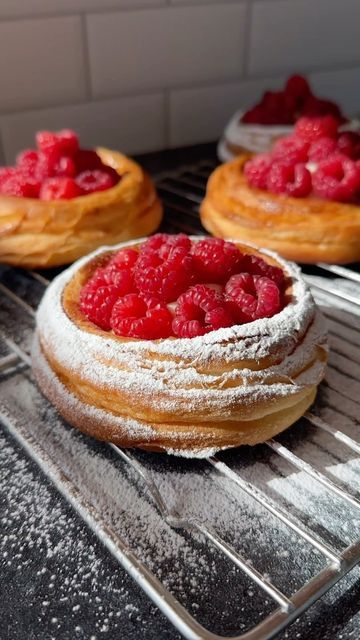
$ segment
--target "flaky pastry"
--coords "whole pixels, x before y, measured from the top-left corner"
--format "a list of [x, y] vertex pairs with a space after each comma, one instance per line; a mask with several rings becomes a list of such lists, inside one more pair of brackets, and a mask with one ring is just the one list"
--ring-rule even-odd
[[28, 268], [40, 268], [51, 267], [69, 263], [105, 244], [110, 245], [149, 234], [157, 228], [161, 220], [162, 207], [150, 178], [137, 163], [120, 153], [100, 147], [97, 152], [103, 162], [116, 170], [122, 179], [112, 188], [68, 200], [45, 201], [11, 196], [0, 196], [0, 262]]
[[[137, 447], [191, 457], [204, 457], [218, 450], [245, 444], [253, 445], [277, 434], [296, 421], [314, 401], [318, 384], [323, 377], [327, 358], [326, 333], [321, 315], [297, 267], [268, 252], [260, 252], [248, 245], [237, 245], [242, 252], [260, 255], [270, 263], [282, 267], [288, 279], [284, 308], [272, 317], [216, 330], [194, 338], [171, 338], [156, 340], [124, 338], [98, 328], [82, 314], [79, 304], [80, 289], [109, 254], [109, 248], [105, 248], [79, 261], [56, 278], [48, 288], [38, 310], [32, 360], [34, 374], [43, 392], [67, 421], [88, 435], [126, 447]], [[134, 246], [134, 243], [124, 243], [116, 248]]]
[[241, 155], [236, 159], [220, 166], [213, 172], [208, 181], [206, 195], [201, 205], [200, 212], [202, 223], [209, 232], [218, 237], [231, 237], [246, 242], [251, 242], [278, 252], [287, 259], [305, 263], [325, 262], [330, 263], [348, 263], [360, 260], [360, 206], [351, 204], [323, 200], [314, 197], [296, 198], [272, 193], [249, 186], [243, 172], [244, 165], [251, 155]]

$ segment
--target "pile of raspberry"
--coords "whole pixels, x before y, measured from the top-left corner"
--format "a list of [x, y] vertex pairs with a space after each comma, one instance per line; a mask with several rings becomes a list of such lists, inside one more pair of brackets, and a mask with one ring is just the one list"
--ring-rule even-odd
[[274, 145], [270, 153], [256, 155], [244, 165], [244, 173], [249, 184], [253, 187], [279, 194], [284, 194], [297, 198], [312, 196], [340, 202], [358, 202], [360, 195], [360, 134], [352, 131], [338, 132], [338, 121], [330, 115], [320, 118], [300, 118], [296, 124], [294, 134], [280, 139]]
[[157, 234], [150, 238], [137, 249], [125, 248], [113, 254], [105, 266], [98, 267], [83, 287], [80, 294], [80, 309], [89, 320], [102, 329], [120, 336], [144, 339], [158, 339], [171, 337], [192, 338], [220, 328], [251, 322], [259, 318], [268, 318], [279, 312], [284, 305], [285, 275], [280, 268], [270, 265], [258, 256], [241, 253], [235, 244], [214, 237], [194, 242], [184, 234], [175, 235]]
[[251, 124], [276, 125], [291, 125], [295, 123], [299, 117], [303, 116], [312, 117], [319, 117], [327, 115], [331, 115], [341, 123], [346, 122], [346, 120], [337, 104], [329, 100], [321, 99], [313, 95], [307, 79], [300, 75], [293, 75], [287, 80], [284, 90], [276, 92], [266, 91], [259, 103], [244, 113], [240, 122]]
[[79, 148], [79, 139], [75, 132], [69, 129], [65, 129], [58, 132], [42, 131], [37, 133], [36, 138], [37, 150], [28, 149], [21, 152], [16, 159], [16, 166], [0, 167], [0, 194], [5, 195], [39, 199], [47, 201], [52, 200], [70, 199], [111, 188], [119, 181], [120, 177], [114, 169], [102, 163], [100, 158], [94, 150], [83, 149]]

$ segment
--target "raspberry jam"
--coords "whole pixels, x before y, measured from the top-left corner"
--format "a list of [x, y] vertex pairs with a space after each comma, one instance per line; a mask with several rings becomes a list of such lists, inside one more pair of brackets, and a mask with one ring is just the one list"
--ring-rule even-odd
[[185, 235], [156, 234], [148, 239], [138, 248], [122, 249], [112, 254], [106, 265], [97, 268], [82, 288], [80, 294], [80, 310], [90, 321], [100, 328], [120, 336], [144, 339], [158, 339], [170, 337], [191, 338], [222, 328], [250, 322], [262, 318], [270, 318], [282, 309], [286, 279], [284, 272], [280, 268], [267, 263], [261, 256], [242, 253], [234, 243], [215, 238], [208, 238], [194, 242]]
[[104, 164], [98, 154], [93, 150], [80, 149], [78, 135], [68, 128], [58, 132], [41, 131], [36, 134], [37, 150], [27, 149], [18, 154], [15, 167], [0, 167], [0, 194], [44, 200], [67, 200], [110, 188], [119, 183], [120, 177], [115, 170]]
[[341, 202], [358, 202], [360, 195], [360, 134], [352, 131], [338, 133], [338, 121], [332, 116], [311, 118], [303, 117], [298, 120], [293, 134], [278, 140], [269, 154], [256, 155], [244, 165], [244, 173], [250, 186], [278, 194], [284, 194], [297, 198], [304, 198], [312, 195], [321, 198]]

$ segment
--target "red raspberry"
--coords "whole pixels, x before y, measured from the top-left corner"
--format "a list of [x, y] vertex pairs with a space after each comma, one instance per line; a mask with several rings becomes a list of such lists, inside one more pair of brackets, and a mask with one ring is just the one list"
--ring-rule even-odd
[[245, 164], [244, 169], [244, 174], [250, 186], [261, 189], [267, 189], [267, 180], [269, 172], [271, 167], [272, 161], [270, 154], [260, 154], [255, 156]]
[[71, 157], [67, 156], [61, 156], [58, 160], [55, 167], [55, 176], [75, 177], [77, 172], [75, 162]]
[[110, 321], [111, 327], [116, 335], [145, 339], [157, 339], [166, 338], [172, 335], [172, 315], [165, 305], [158, 305], [154, 307], [149, 307], [143, 299], [136, 294], [128, 294], [117, 301], [112, 310]]
[[114, 182], [109, 174], [99, 170], [91, 170], [80, 173], [76, 178], [76, 183], [80, 189], [84, 194], [92, 193], [98, 191], [106, 190], [114, 186]]
[[265, 261], [261, 257], [250, 254], [245, 255], [241, 265], [241, 270], [250, 274], [255, 275], [264, 276], [274, 281], [281, 290], [284, 285], [285, 281], [285, 275], [281, 268], [269, 264]]
[[83, 288], [80, 294], [80, 309], [88, 319], [99, 327], [105, 330], [110, 330], [110, 319], [112, 310], [115, 303], [119, 297], [119, 292], [117, 286], [113, 285], [109, 285], [96, 287], [96, 282], [89, 281]]
[[294, 74], [288, 78], [285, 87], [285, 92], [290, 95], [294, 97], [298, 102], [300, 98], [303, 100], [311, 94], [310, 86], [307, 80], [304, 76], [298, 74]]
[[335, 152], [337, 144], [335, 138], [325, 137], [325, 136], [316, 140], [311, 144], [309, 152], [309, 160], [313, 162], [319, 162], [327, 158]]
[[241, 118], [241, 122], [247, 124], [266, 124], [267, 115], [265, 107], [258, 105], [246, 111]]
[[4, 173], [0, 183], [0, 190], [1, 194], [5, 195], [29, 198], [38, 198], [40, 187], [40, 182], [33, 178], [19, 171], [15, 171], [11, 175], [10, 171], [7, 178]]
[[232, 276], [226, 285], [225, 290], [227, 302], [238, 323], [246, 323], [260, 318], [271, 317], [280, 311], [281, 306], [279, 289], [275, 282], [267, 277], [257, 276], [253, 276], [247, 273], [244, 273]]
[[79, 149], [74, 157], [74, 161], [76, 165], [77, 169], [77, 173], [81, 173], [84, 171], [90, 170], [101, 169], [103, 164], [100, 158], [97, 153], [93, 150], [83, 149]]
[[43, 182], [41, 186], [39, 198], [47, 201], [51, 200], [68, 199], [76, 198], [81, 195], [81, 191], [76, 183], [74, 179], [65, 177], [56, 177], [52, 178], [49, 178]]
[[303, 115], [307, 117], [316, 117], [331, 116], [340, 124], [346, 122], [346, 120], [337, 104], [329, 100], [320, 99], [310, 94], [305, 101], [302, 111]]
[[181, 247], [187, 252], [189, 252], [191, 248], [191, 241], [189, 237], [184, 234], [176, 234], [172, 235], [159, 233], [148, 238], [140, 249], [141, 254], [147, 253], [149, 251], [156, 251], [161, 259], [167, 260], [173, 248]]
[[113, 266], [117, 269], [132, 269], [135, 265], [137, 261], [139, 256], [139, 252], [133, 249], [123, 249], [116, 252], [109, 262], [108, 267]]
[[77, 151], [79, 147], [79, 142], [78, 137], [75, 132], [69, 129], [65, 129], [58, 132], [41, 131], [36, 134], [36, 140], [39, 151], [54, 151], [59, 155], [68, 155], [73, 156]]
[[302, 163], [307, 162], [308, 158], [309, 144], [306, 140], [292, 136], [286, 136], [288, 137], [281, 138], [275, 142], [272, 152], [273, 157], [280, 160], [281, 159], [290, 164]]
[[190, 288], [183, 294], [178, 299], [175, 312], [175, 317], [173, 321], [172, 326], [175, 335], [181, 338], [190, 338], [204, 334], [222, 327], [233, 326], [234, 320], [228, 309], [226, 309], [223, 296], [214, 290], [204, 285], [197, 285]]
[[170, 252], [167, 259], [163, 260], [157, 251], [148, 250], [141, 254], [134, 270], [135, 276], [135, 283], [140, 291], [148, 296], [155, 296], [166, 302], [171, 302], [177, 299], [179, 295], [187, 289], [193, 278], [193, 258], [189, 255], [187, 250], [181, 247], [174, 247]]
[[285, 193], [293, 197], [306, 197], [312, 191], [312, 185], [311, 174], [304, 164], [291, 165], [278, 162], [279, 163], [274, 163], [269, 173], [267, 184], [268, 190], [274, 193]]
[[33, 176], [35, 175], [38, 162], [38, 152], [34, 150], [28, 149], [19, 153], [16, 158], [16, 166], [20, 169], [22, 173], [26, 173]]
[[0, 167], [0, 185], [9, 178], [14, 176], [17, 175], [18, 171], [13, 167], [3, 166], [5, 167]]
[[303, 117], [298, 120], [295, 126], [295, 135], [309, 142], [312, 142], [322, 137], [336, 138], [338, 129], [339, 122], [332, 115], [321, 117]]
[[198, 281], [213, 283], [225, 283], [232, 274], [236, 273], [242, 260], [242, 255], [234, 243], [225, 241], [218, 238], [208, 238], [210, 239], [200, 240], [194, 244], [191, 251], [194, 261], [194, 267]]
[[314, 193], [318, 196], [327, 199], [344, 202], [348, 202], [352, 200], [360, 188], [360, 167], [358, 163], [345, 156], [338, 154], [331, 157], [319, 163], [318, 169], [313, 176], [313, 183]]
[[348, 156], [353, 159], [360, 159], [360, 134], [356, 132], [347, 131], [340, 134], [338, 138], [337, 144], [337, 148], [340, 153]]

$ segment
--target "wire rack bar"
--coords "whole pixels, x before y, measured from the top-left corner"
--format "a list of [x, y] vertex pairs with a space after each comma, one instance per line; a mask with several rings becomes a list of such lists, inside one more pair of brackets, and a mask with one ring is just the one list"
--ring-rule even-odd
[[360, 305], [360, 297], [354, 296], [348, 293], [346, 293], [335, 288], [330, 285], [325, 284], [321, 284], [317, 281], [318, 282], [311, 281], [311, 287], [322, 292], [338, 299], [343, 300], [352, 304], [358, 306]]
[[315, 534], [311, 533], [303, 525], [299, 525], [295, 520], [282, 509], [275, 504], [271, 498], [249, 482], [242, 479], [240, 475], [236, 473], [227, 465], [215, 456], [213, 456], [207, 459], [211, 465], [215, 467], [218, 472], [230, 479], [250, 496], [258, 502], [271, 513], [313, 546], [338, 567], [340, 566], [341, 560], [337, 552], [328, 545], [319, 540]]
[[0, 281], [0, 291], [23, 309], [30, 315], [33, 317], [35, 316], [35, 312], [33, 308], [29, 305], [21, 298], [15, 294], [7, 287], [2, 283]]
[[360, 501], [358, 500], [350, 489], [346, 491], [339, 486], [324, 475], [315, 469], [308, 463], [296, 455], [284, 446], [279, 443], [275, 440], [268, 440], [265, 444], [273, 451], [286, 460], [301, 471], [306, 473], [324, 486], [331, 492], [337, 495], [356, 508], [360, 508]]
[[338, 275], [346, 279], [351, 280], [355, 282], [360, 283], [360, 274], [353, 270], [339, 265], [330, 265], [323, 263], [318, 263], [318, 267], [327, 272]]
[[360, 444], [347, 435], [341, 431], [336, 429], [319, 417], [315, 415], [310, 412], [307, 412], [304, 417], [312, 424], [325, 431], [344, 444], [354, 451], [360, 454]]
[[5, 370], [16, 365], [17, 364], [19, 359], [17, 355], [14, 353], [6, 355], [0, 358], [0, 372]]

